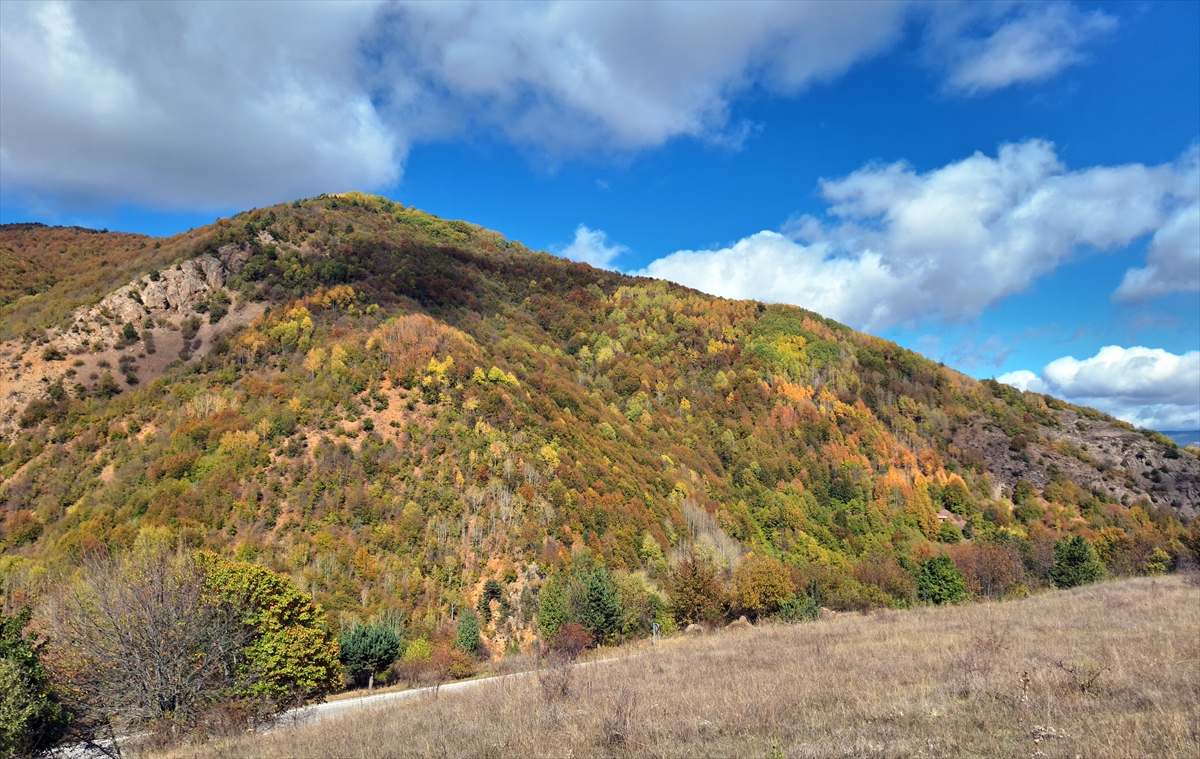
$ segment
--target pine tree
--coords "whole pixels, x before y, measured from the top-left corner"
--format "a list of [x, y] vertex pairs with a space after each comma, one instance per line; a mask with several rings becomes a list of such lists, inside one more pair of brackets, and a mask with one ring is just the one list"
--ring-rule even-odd
[[473, 610], [466, 610], [459, 617], [455, 647], [459, 650], [472, 656], [477, 656], [480, 652], [481, 644], [478, 618]]
[[399, 637], [391, 628], [379, 625], [357, 625], [339, 637], [339, 658], [346, 670], [357, 682], [366, 677], [368, 681], [368, 690], [373, 689], [374, 674], [389, 667], [397, 657], [399, 646]]
[[1068, 588], [1093, 583], [1102, 578], [1104, 569], [1092, 545], [1081, 536], [1076, 535], [1056, 542], [1054, 553], [1054, 565], [1050, 573], [1052, 581], [1057, 588]]

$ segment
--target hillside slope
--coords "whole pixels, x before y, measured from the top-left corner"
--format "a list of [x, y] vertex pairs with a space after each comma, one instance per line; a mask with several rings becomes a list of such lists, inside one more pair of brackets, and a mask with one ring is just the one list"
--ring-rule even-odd
[[422, 630], [479, 601], [485, 579], [504, 588], [486, 636], [507, 646], [529, 639], [542, 579], [585, 547], [612, 570], [641, 571], [649, 588], [662, 578], [670, 553], [695, 542], [726, 567], [750, 550], [778, 557], [793, 568], [801, 587], [823, 587], [827, 602], [851, 607], [907, 602], [912, 587], [894, 575], [933, 552], [996, 544], [1020, 558], [1021, 574], [1003, 587], [1046, 583], [1054, 540], [1070, 532], [1087, 536], [1114, 572], [1137, 573], [1180, 555], [1181, 524], [1200, 509], [1200, 460], [1162, 436], [1041, 395], [967, 377], [897, 346], [798, 308], [719, 299], [668, 283], [603, 271], [536, 252], [474, 225], [440, 219], [381, 198], [354, 193], [259, 209], [165, 240], [86, 233], [113, 246], [117, 267], [82, 267], [50, 254], [76, 231], [12, 225], [2, 230], [6, 266], [23, 266], [31, 283], [0, 309], [0, 484], [5, 552], [0, 567], [8, 591], [31, 594], [90, 553], [114, 550], [152, 534], [251, 558], [292, 574], [338, 618], [390, 615]]

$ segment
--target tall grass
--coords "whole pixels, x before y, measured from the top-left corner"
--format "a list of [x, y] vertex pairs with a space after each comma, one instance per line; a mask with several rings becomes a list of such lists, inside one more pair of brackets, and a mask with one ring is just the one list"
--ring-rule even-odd
[[176, 749], [171, 757], [527, 757], [638, 756], [661, 757], [1196, 757], [1200, 749], [1200, 587], [1176, 576], [1130, 580], [1042, 594], [1022, 601], [842, 616], [816, 623], [726, 631], [629, 650], [626, 658], [574, 669], [565, 692], [540, 687], [537, 677], [512, 678], [459, 693], [419, 699], [303, 726]]

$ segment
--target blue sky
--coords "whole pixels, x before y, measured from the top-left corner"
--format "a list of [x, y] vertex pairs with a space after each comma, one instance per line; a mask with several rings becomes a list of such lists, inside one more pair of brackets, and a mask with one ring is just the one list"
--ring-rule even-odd
[[474, 221], [528, 245], [626, 271], [662, 276], [717, 294], [797, 303], [924, 353], [968, 373], [1048, 392], [1160, 429], [1200, 428], [1200, 3], [510, 4], [94, 4], [0, 3], [0, 220], [65, 223], [166, 235], [251, 207], [346, 189], [372, 191], [443, 216]]

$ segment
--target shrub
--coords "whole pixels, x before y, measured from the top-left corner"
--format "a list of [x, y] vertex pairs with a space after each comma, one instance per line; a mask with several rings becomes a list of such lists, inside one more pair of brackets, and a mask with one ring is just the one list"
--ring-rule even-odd
[[1054, 548], [1054, 565], [1050, 572], [1050, 578], [1055, 586], [1061, 588], [1069, 588], [1096, 582], [1104, 575], [1103, 567], [1092, 545], [1081, 536], [1075, 535], [1064, 540], [1056, 541]]
[[715, 619], [723, 614], [726, 602], [724, 589], [717, 575], [717, 570], [709, 560], [694, 553], [689, 553], [682, 558], [670, 574], [670, 597], [669, 608], [679, 626]]
[[181, 323], [181, 334], [184, 340], [187, 341], [195, 337], [199, 330], [201, 323], [200, 318], [194, 317], [185, 318]]
[[31, 618], [30, 610], [26, 607], [12, 617], [0, 611], [0, 756], [35, 756], [46, 752], [54, 747], [66, 731], [71, 719], [51, 687], [49, 676], [40, 660], [44, 643], [38, 643], [27, 637], [25, 629]]
[[387, 669], [396, 660], [400, 641], [399, 637], [392, 628], [379, 625], [356, 625], [339, 637], [339, 659], [347, 672], [353, 679], [356, 684], [361, 684], [364, 679], [369, 689], [373, 688], [375, 673]]
[[99, 398], [109, 399], [120, 392], [120, 386], [118, 385], [110, 372], [105, 372], [97, 382], [93, 390], [93, 394]]
[[421, 662], [428, 661], [432, 655], [433, 651], [432, 645], [427, 638], [421, 637], [410, 642], [405, 649], [402, 659], [408, 662]]
[[963, 533], [956, 525], [949, 521], [944, 521], [939, 528], [938, 537], [939, 541], [951, 544], [959, 543], [963, 538]]
[[42, 361], [60, 361], [65, 360], [66, 354], [60, 349], [54, 346], [50, 346], [45, 349], [42, 354]]
[[918, 573], [918, 593], [923, 600], [937, 604], [954, 603], [963, 600], [967, 597], [965, 579], [962, 573], [947, 555], [939, 555], [921, 563]]
[[755, 617], [777, 611], [781, 604], [792, 596], [795, 590], [787, 570], [779, 561], [769, 557], [752, 554], [745, 557], [733, 574], [731, 599], [735, 607]]

